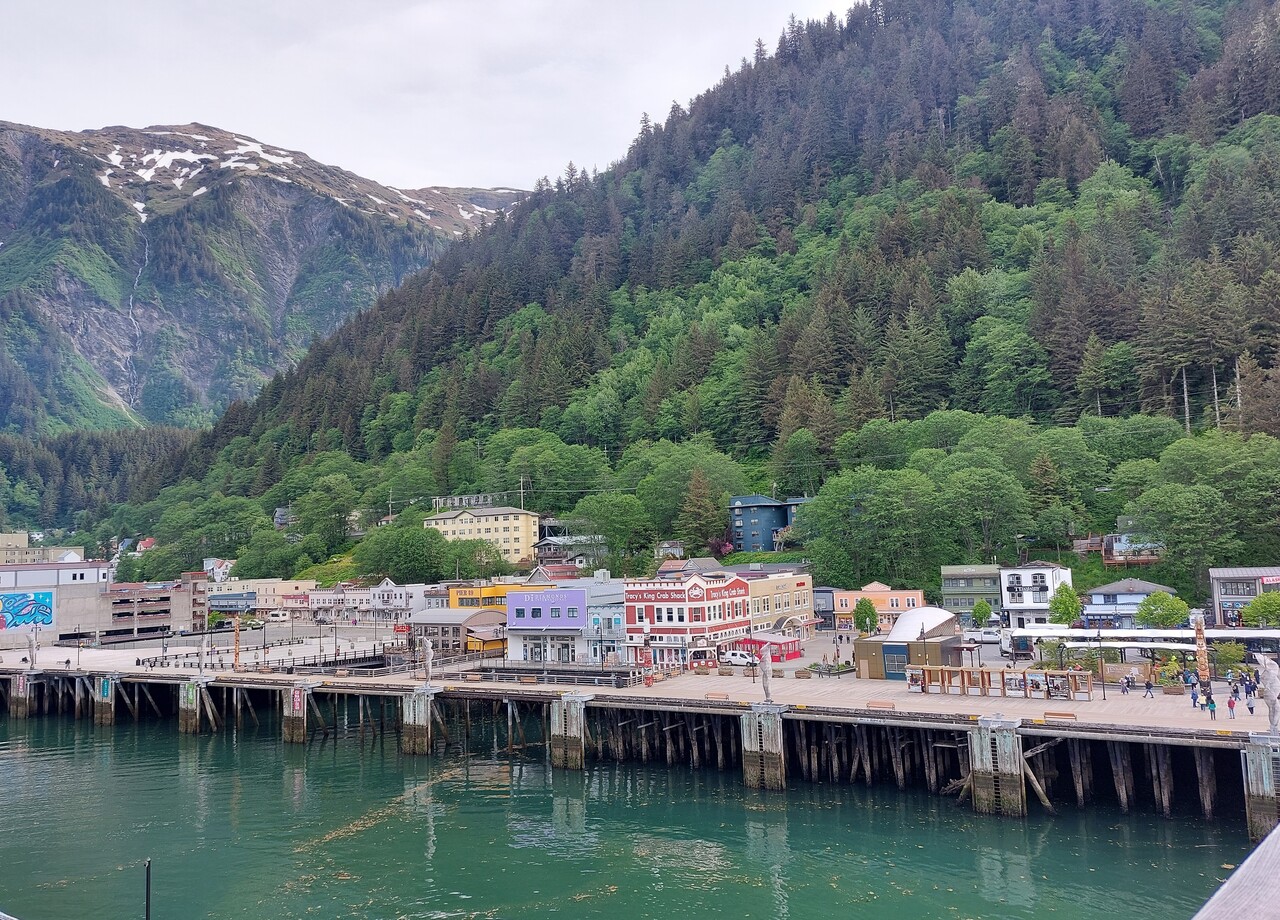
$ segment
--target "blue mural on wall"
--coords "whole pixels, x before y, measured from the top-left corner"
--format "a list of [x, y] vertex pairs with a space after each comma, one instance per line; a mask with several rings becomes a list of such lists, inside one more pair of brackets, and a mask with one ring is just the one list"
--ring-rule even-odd
[[0, 593], [0, 629], [21, 629], [35, 626], [50, 627], [53, 623], [53, 595], [51, 591], [21, 593]]

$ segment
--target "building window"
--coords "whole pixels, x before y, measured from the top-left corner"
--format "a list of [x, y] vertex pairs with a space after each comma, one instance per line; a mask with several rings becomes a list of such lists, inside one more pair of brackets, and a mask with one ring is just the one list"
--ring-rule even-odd
[[579, 608], [575, 607], [568, 607], [566, 610], [566, 617], [575, 619], [579, 617]]
[[557, 607], [550, 607], [550, 618], [561, 618], [561, 608]]
[[1252, 597], [1256, 596], [1257, 590], [1257, 586], [1256, 582], [1223, 582], [1220, 589], [1222, 595]]
[[1046, 576], [1043, 574], [1033, 574], [1032, 581], [1033, 586], [1046, 586]]
[[525, 608], [521, 607], [517, 607], [515, 610], [515, 618], [525, 618], [526, 613]]
[[886, 675], [891, 674], [905, 673], [907, 662], [907, 655], [886, 653], [884, 656], [884, 662]]
[[910, 597], [906, 599], [906, 604], [907, 608], [913, 608], [916, 606], [916, 602], [915, 598], [910, 598]]
[[531, 618], [542, 618], [542, 607], [532, 607], [531, 610]]
[[891, 597], [889, 600], [889, 605], [891, 609], [897, 609], [899, 606], [899, 599], [896, 597]]

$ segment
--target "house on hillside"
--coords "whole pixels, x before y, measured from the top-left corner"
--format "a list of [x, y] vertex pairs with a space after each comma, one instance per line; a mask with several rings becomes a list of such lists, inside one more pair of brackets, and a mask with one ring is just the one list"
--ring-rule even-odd
[[1087, 628], [1120, 628], [1127, 629], [1136, 627], [1135, 617], [1139, 604], [1153, 593], [1161, 592], [1175, 596], [1177, 589], [1135, 578], [1127, 578], [1091, 589], [1086, 593], [1087, 600], [1082, 609], [1082, 618]]
[[778, 533], [790, 527], [794, 522], [799, 506], [811, 500], [810, 498], [793, 498], [780, 501], [762, 495], [755, 494], [743, 496], [732, 496], [729, 501], [731, 538], [734, 550], [752, 552], [775, 551]]

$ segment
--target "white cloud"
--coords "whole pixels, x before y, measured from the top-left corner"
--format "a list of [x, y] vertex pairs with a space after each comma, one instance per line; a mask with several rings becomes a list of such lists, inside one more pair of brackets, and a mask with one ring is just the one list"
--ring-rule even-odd
[[7, 97], [4, 118], [47, 127], [81, 129], [113, 124], [146, 125], [202, 122], [254, 137], [269, 145], [295, 149], [390, 185], [413, 188], [435, 185], [531, 186], [538, 176], [559, 174], [567, 162], [603, 169], [623, 154], [635, 135], [642, 110], [664, 119], [674, 98], [683, 105], [751, 54], [757, 37], [772, 51], [790, 13], [812, 19], [844, 7], [825, 0], [796, 0], [784, 6], [768, 0], [650, 0], [646, 3], [530, 0], [379, 0], [371, 5], [335, 0], [229, 0], [180, 4], [133, 0], [107, 5], [81, 0], [8, 0], [5, 17], [6, 54], [0, 57], [0, 85], [21, 89]]

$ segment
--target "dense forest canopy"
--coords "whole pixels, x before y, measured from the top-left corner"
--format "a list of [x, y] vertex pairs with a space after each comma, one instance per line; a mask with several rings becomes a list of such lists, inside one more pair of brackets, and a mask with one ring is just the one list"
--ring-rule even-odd
[[[421, 524], [419, 498], [528, 485], [531, 506], [598, 529], [617, 521], [613, 565], [637, 569], [646, 539], [674, 534], [713, 547], [727, 520], [691, 513], [737, 491], [818, 495], [794, 533], [827, 581], [885, 578], [934, 585], [939, 564], [1061, 549], [1072, 534], [1111, 529], [1122, 512], [1170, 547], [1165, 577], [1194, 596], [1209, 563], [1274, 561], [1278, 528], [1280, 261], [1280, 4], [1261, 2], [877, 2], [819, 22], [790, 22], [772, 54], [762, 43], [715, 87], [659, 120], [646, 117], [625, 158], [600, 175], [569, 168], [524, 203], [311, 349], [296, 369], [272, 380], [253, 404], [236, 403], [196, 444], [159, 458], [149, 475], [174, 484], [155, 502], [118, 508], [99, 535], [161, 530], [167, 517], [215, 502], [239, 502], [249, 515], [245, 533], [215, 539], [189, 526], [170, 563], [249, 550], [275, 505], [328, 503]], [[256, 571], [283, 573], [343, 549], [345, 534], [319, 536], [303, 553], [296, 541]]]

